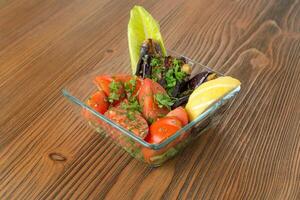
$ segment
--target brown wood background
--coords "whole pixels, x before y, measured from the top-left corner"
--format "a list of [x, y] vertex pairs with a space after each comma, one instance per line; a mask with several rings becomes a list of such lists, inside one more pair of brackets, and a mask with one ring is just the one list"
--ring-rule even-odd
[[[165, 0], [157, 1], [79, 0], [0, 0], [0, 199], [177, 199], [300, 199], [300, 0]], [[217, 128], [202, 136], [181, 154], [160, 168], [152, 169], [133, 159], [121, 149], [104, 139], [82, 123], [78, 116], [72, 112], [72, 107], [62, 96], [60, 91], [65, 84], [100, 67], [106, 72], [129, 72], [129, 67], [112, 69], [100, 65], [102, 62], [112, 60], [116, 57], [122, 57], [125, 62], [129, 62], [127, 44], [127, 26], [130, 10], [134, 4], [144, 5], [160, 22], [166, 46], [221, 71], [237, 77], [242, 81], [243, 89], [236, 104], [231, 107], [231, 111]]]

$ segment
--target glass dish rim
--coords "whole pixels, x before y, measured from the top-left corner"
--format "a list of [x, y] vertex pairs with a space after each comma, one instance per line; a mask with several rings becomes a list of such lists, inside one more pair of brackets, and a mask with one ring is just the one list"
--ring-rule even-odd
[[[124, 134], [140, 144], [145, 147], [150, 149], [157, 150], [161, 149], [165, 147], [173, 141], [180, 137], [184, 132], [188, 130], [215, 111], [219, 108], [223, 101], [229, 100], [233, 97], [240, 91], [241, 87], [239, 86], [238, 86], [213, 104], [195, 119], [183, 127], [174, 134], [162, 142], [158, 144], [152, 144], [147, 142], [121, 126], [118, 124], [107, 118], [103, 115], [99, 113], [86, 104], [76, 97], [70, 94], [70, 92], [65, 87], [62, 89], [62, 93], [64, 97], [65, 97], [73, 103], [77, 104], [77, 105], [83, 107], [81, 108], [86, 109], [93, 114], [98, 118], [106, 123], [107, 123], [117, 129]], [[225, 75], [221, 73], [211, 69], [211, 68], [206, 66], [187, 57], [170, 50], [167, 50], [167, 51], [177, 55], [179, 55], [183, 57], [194, 64], [202, 67], [207, 69], [208, 71], [212, 71], [222, 76], [224, 76]]]

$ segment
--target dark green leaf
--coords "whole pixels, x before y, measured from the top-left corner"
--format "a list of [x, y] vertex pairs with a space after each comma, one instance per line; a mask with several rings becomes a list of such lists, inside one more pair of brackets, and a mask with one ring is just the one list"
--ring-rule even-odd
[[158, 106], [162, 108], [163, 107], [167, 107], [169, 110], [174, 103], [172, 99], [166, 94], [161, 93], [157, 93], [156, 95], [155, 93], [155, 99], [158, 104]]

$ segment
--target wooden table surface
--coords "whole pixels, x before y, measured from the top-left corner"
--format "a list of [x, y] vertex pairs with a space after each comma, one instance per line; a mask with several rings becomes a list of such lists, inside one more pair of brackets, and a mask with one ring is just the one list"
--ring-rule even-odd
[[[300, 0], [181, 0], [139, 1], [95, 0], [82, 1], [76, 0], [0, 0], [0, 186], [0, 199], [176, 199], [300, 199]], [[102, 138], [82, 122], [78, 115], [74, 114], [73, 108], [60, 94], [64, 85], [81, 76], [101, 67], [104, 73], [130, 72], [129, 66], [112, 68], [100, 64], [118, 57], [129, 64], [127, 41], [127, 26], [130, 9], [136, 4], [143, 5], [160, 23], [166, 46], [223, 72], [239, 78], [242, 82], [242, 90], [236, 104], [232, 106], [220, 125], [202, 136], [177, 157], [161, 167], [153, 169], [131, 158], [128, 154], [108, 140]]]

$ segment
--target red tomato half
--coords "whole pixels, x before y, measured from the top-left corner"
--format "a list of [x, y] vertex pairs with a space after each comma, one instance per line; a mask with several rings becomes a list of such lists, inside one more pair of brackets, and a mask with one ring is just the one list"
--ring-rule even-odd
[[179, 130], [181, 129], [182, 125], [181, 121], [175, 117], [171, 116], [167, 116], [169, 117], [164, 117], [159, 119], [153, 123], [150, 127], [150, 131], [146, 138], [144, 139], [149, 143], [154, 144], [158, 144], [165, 140], [166, 139], [171, 136]]
[[135, 134], [143, 139], [145, 138], [148, 133], [148, 125], [146, 120], [142, 117], [140, 113], [136, 112], [133, 113], [132, 116], [133, 119], [129, 119], [128, 112], [129, 111], [124, 110], [119, 106], [117, 107], [113, 107], [108, 110], [105, 114], [106, 117], [117, 123], [123, 127], [129, 130]]
[[97, 91], [88, 99], [87, 104], [88, 105], [95, 110], [100, 113], [103, 114], [108, 110], [109, 104], [107, 98], [107, 97], [103, 91]]
[[[129, 75], [126, 77], [122, 77], [122, 80], [121, 80], [123, 83], [125, 88], [126, 94], [127, 97], [136, 96], [138, 93], [140, 89], [142, 82], [143, 81], [139, 78], [135, 76], [129, 76]], [[128, 87], [129, 89], [131, 91], [128, 91]]]
[[[102, 114], [103, 114], [107, 111], [109, 107], [109, 103], [108, 102], [107, 97], [104, 92], [105, 91], [98, 91], [94, 93], [93, 93], [87, 101], [86, 104], [96, 111]], [[93, 114], [88, 110], [87, 109], [83, 109], [82, 111], [82, 115], [88, 120], [97, 124], [103, 125], [103, 122], [98, 117]]]
[[[118, 84], [120, 84], [118, 91], [116, 92], [120, 97], [120, 99], [113, 102], [113, 105], [116, 105], [127, 96], [128, 97], [137, 95], [141, 85], [141, 79], [135, 76], [119, 74], [120, 75], [115, 75], [111, 76], [109, 75], [105, 75], [97, 76], [94, 81], [97, 86], [100, 90], [104, 91], [107, 96], [109, 97], [111, 93], [112, 92], [110, 87], [112, 82], [113, 81], [114, 81]], [[126, 89], [126, 85], [128, 89], [129, 87], [129, 91], [125, 90]], [[132, 90], [135, 86], [134, 91], [130, 91]]]
[[[159, 119], [150, 126], [150, 131], [146, 138], [144, 139], [149, 143], [154, 144], [158, 144], [162, 142], [169, 137], [176, 133], [182, 126], [181, 122], [175, 117], [168, 116], [163, 118]], [[165, 147], [159, 150], [154, 150], [146, 147], [142, 148], [142, 151], [145, 161], [151, 163], [151, 158], [155, 156], [160, 155], [164, 153], [170, 148], [177, 144], [177, 143], [182, 141], [177, 139], [169, 144]]]
[[94, 81], [97, 86], [99, 89], [100, 90], [104, 91], [108, 98], [108, 100], [111, 96], [112, 95], [111, 84], [114, 82], [117, 87], [117, 91], [114, 93], [117, 94], [119, 99], [111, 100], [111, 103], [114, 105], [118, 104], [118, 103], [126, 97], [123, 83], [120, 79], [120, 78], [125, 76], [121, 75], [113, 76], [105, 75], [101, 75], [103, 76], [97, 76]]
[[167, 116], [173, 116], [177, 118], [181, 121], [181, 122], [184, 127], [187, 123], [188, 125], [188, 117], [187, 113], [184, 108], [180, 106], [181, 107], [178, 107], [168, 113]]
[[155, 121], [158, 117], [162, 117], [166, 115], [167, 114], [169, 110], [165, 107], [160, 108], [157, 104], [154, 99], [155, 94], [160, 93], [166, 94], [166, 92], [163, 87], [154, 81], [150, 79], [147, 78], [143, 80], [139, 93], [138, 97], [139, 103], [140, 104], [142, 108], [142, 112], [147, 121], [151, 123], [151, 122]]
[[94, 81], [94, 82], [98, 88], [100, 90], [104, 91], [107, 96], [109, 96], [110, 92], [109, 86], [112, 81], [113, 81], [112, 77], [108, 75], [103, 75], [101, 76], [97, 76]]

